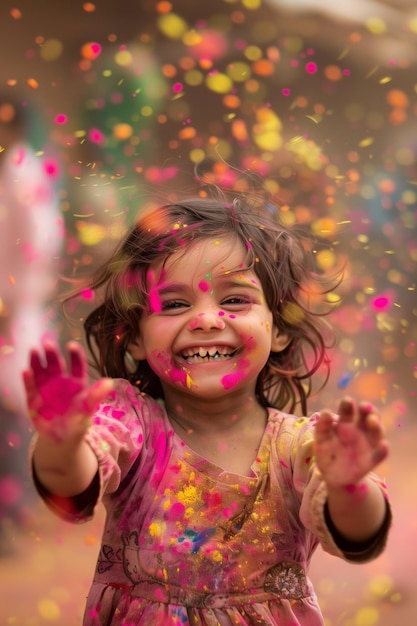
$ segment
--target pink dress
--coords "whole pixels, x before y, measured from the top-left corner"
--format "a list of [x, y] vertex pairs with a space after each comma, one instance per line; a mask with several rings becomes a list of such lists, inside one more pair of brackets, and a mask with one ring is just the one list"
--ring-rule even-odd
[[319, 542], [327, 552], [348, 560], [363, 561], [375, 557], [384, 547], [388, 522], [381, 533], [363, 551], [341, 552], [326, 524], [324, 510], [326, 491], [314, 464], [311, 445], [314, 419], [300, 419], [270, 408], [268, 422], [250, 477], [232, 474], [203, 458], [187, 446], [174, 431], [162, 404], [140, 393], [125, 381], [119, 380], [109, 402], [100, 406], [87, 438], [99, 460], [99, 493], [83, 510], [70, 508], [66, 502], [43, 495], [56, 513], [73, 522], [89, 519], [97, 502], [103, 502], [107, 510], [107, 518], [93, 583], [88, 598], [84, 620], [84, 626], [229, 626], [236, 625], [323, 626], [323, 619], [307, 571], [311, 557]]

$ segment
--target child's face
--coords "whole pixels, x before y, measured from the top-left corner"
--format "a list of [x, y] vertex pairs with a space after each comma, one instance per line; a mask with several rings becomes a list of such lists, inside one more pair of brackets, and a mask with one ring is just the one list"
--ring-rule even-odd
[[153, 370], [161, 379], [166, 399], [177, 390], [208, 399], [240, 390], [253, 395], [257, 377], [264, 366], [271, 351], [281, 351], [287, 343], [286, 338], [278, 334], [273, 324], [273, 316], [266, 303], [261, 283], [254, 271], [245, 269], [245, 251], [242, 244], [229, 235], [216, 239], [201, 239], [191, 246], [170, 256], [163, 267], [162, 261], [151, 265], [147, 277], [150, 294], [148, 310], [143, 314], [139, 324], [139, 338], [129, 351], [139, 360], [146, 359]]

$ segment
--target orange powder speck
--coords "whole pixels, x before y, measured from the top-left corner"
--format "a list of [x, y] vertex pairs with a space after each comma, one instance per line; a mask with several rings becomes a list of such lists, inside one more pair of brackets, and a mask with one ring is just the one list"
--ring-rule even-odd
[[257, 75], [262, 76], [269, 76], [273, 74], [275, 69], [274, 64], [270, 60], [266, 59], [260, 59], [254, 62], [252, 66], [253, 70]]
[[324, 73], [327, 79], [334, 82], [341, 80], [342, 76], [342, 72], [340, 68], [338, 66], [334, 65], [330, 65], [325, 68]]
[[407, 114], [405, 110], [401, 108], [396, 108], [391, 111], [391, 112], [389, 116], [389, 120], [392, 125], [397, 125], [401, 124], [405, 122], [407, 118]]
[[231, 109], [240, 107], [240, 102], [241, 102], [239, 97], [233, 94], [226, 94], [223, 99], [223, 103], [227, 108], [231, 108]]
[[407, 95], [403, 91], [399, 89], [391, 89], [387, 94], [386, 99], [389, 105], [398, 108], [407, 108], [409, 105], [409, 99]]
[[171, 78], [176, 76], [177, 72], [177, 68], [173, 65], [171, 64], [167, 64], [162, 67], [162, 71], [163, 75], [167, 78]]
[[178, 135], [179, 139], [185, 140], [194, 138], [196, 135], [196, 129], [190, 126], [182, 129], [178, 132]]
[[10, 10], [10, 14], [13, 19], [17, 20], [22, 18], [22, 14], [21, 10], [15, 7]]
[[172, 5], [171, 2], [165, 0], [161, 0], [161, 1], [157, 3], [156, 8], [158, 13], [163, 14], [169, 13], [172, 9]]
[[96, 5], [90, 2], [87, 2], [83, 4], [83, 10], [88, 13], [91, 13], [95, 11], [96, 9]]

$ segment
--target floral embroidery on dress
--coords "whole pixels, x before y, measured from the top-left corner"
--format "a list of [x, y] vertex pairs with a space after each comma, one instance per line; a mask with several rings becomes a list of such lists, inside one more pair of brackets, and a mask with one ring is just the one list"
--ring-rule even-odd
[[104, 544], [101, 549], [98, 559], [97, 570], [100, 574], [109, 570], [116, 564], [120, 564], [122, 561], [122, 552], [121, 548], [114, 550], [113, 547]]
[[282, 598], [289, 599], [299, 599], [309, 596], [309, 591], [307, 579], [304, 569], [296, 563], [284, 562], [271, 568], [266, 574], [264, 586], [264, 591], [276, 593]]
[[131, 582], [137, 583], [142, 580], [140, 563], [139, 562], [139, 536], [137, 531], [133, 531], [129, 535], [125, 534], [122, 535], [122, 540], [124, 545], [123, 556], [123, 567], [126, 575]]

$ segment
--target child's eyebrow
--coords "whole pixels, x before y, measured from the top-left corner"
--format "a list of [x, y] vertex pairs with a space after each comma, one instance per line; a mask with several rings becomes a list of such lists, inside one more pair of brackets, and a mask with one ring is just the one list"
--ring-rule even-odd
[[[258, 292], [262, 291], [261, 284], [254, 280], [249, 281], [242, 278], [220, 275], [220, 276], [214, 278], [214, 286], [216, 282], [223, 288], [248, 288]], [[191, 287], [187, 284], [174, 282], [172, 283], [165, 283], [157, 287], [158, 294], [161, 296], [170, 293], [183, 293], [189, 291]]]
[[257, 291], [261, 291], [261, 287], [259, 282], [253, 280], [249, 281], [242, 278], [232, 278], [230, 277], [224, 278], [220, 275], [219, 280], [223, 286], [227, 288], [240, 287], [249, 288]]
[[188, 291], [190, 289], [188, 285], [181, 283], [165, 283], [163, 284], [158, 286], [157, 289], [159, 295], [163, 295], [167, 293], [182, 293]]

